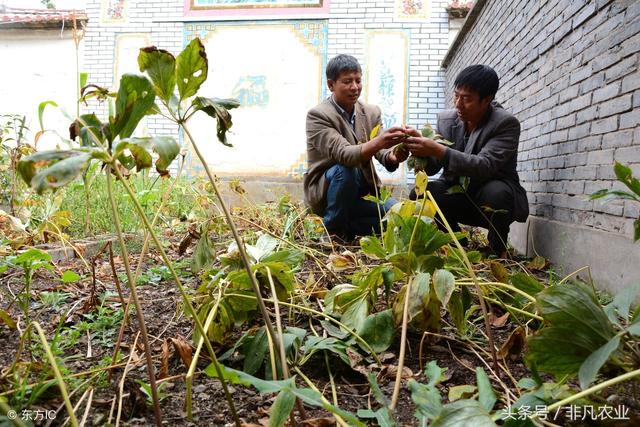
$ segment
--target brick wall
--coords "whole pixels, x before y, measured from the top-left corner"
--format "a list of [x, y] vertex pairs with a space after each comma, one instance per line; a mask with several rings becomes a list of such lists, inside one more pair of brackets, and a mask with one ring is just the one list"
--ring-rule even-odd
[[[365, 67], [366, 32], [370, 30], [384, 29], [393, 30], [401, 29], [409, 32], [409, 60], [407, 112], [408, 124], [420, 126], [426, 122], [435, 123], [437, 112], [444, 108], [444, 72], [439, 65], [449, 45], [449, 22], [446, 10], [447, 0], [430, 0], [430, 19], [426, 22], [409, 22], [395, 19], [395, 0], [331, 0], [329, 15], [318, 19], [328, 19], [328, 58], [343, 53], [354, 54]], [[150, 33], [152, 43], [175, 54], [183, 47], [183, 31], [184, 27], [183, 0], [145, 0], [129, 1], [129, 23], [117, 25], [101, 23], [100, 0], [88, 0], [87, 10], [89, 24], [85, 40], [86, 45], [84, 67], [90, 74], [89, 82], [108, 87], [113, 87], [113, 66], [116, 35], [127, 33]], [[153, 134], [177, 134], [177, 128], [161, 119], [149, 118], [149, 131]], [[106, 114], [106, 107], [92, 103], [86, 110]]]
[[[103, 23], [101, 19], [101, 0], [87, 0], [86, 10], [89, 20], [88, 26], [84, 40], [85, 48], [83, 67], [90, 74], [87, 82], [110, 88], [114, 88], [114, 63], [117, 36], [134, 33], [144, 33], [150, 35], [151, 43], [176, 55], [183, 49], [183, 24], [179, 22], [169, 22], [182, 16], [183, 3], [179, 1], [129, 0], [128, 19], [126, 23]], [[147, 117], [147, 124], [150, 134], [158, 136], [165, 135], [177, 136], [178, 132], [177, 126], [158, 116]], [[84, 108], [84, 112], [94, 112], [104, 118], [107, 113], [107, 106], [94, 101]]]
[[365, 31], [375, 29], [399, 29], [408, 30], [410, 34], [409, 53], [409, 74], [408, 123], [414, 126], [421, 126], [426, 122], [435, 123], [437, 113], [444, 108], [444, 73], [439, 65], [449, 45], [449, 19], [445, 8], [448, 2], [441, 0], [430, 1], [431, 11], [429, 22], [407, 22], [395, 20], [395, 0], [380, 1], [368, 0], [332, 0], [329, 22], [329, 39], [328, 54], [329, 58], [341, 53], [350, 53], [357, 57], [361, 63], [365, 64]]
[[463, 67], [476, 63], [488, 64], [495, 68], [501, 79], [501, 87], [496, 98], [519, 118], [522, 128], [519, 151], [519, 175], [528, 194], [532, 216], [632, 236], [633, 220], [638, 217], [638, 206], [631, 202], [606, 203], [588, 201], [588, 195], [602, 188], [618, 188], [612, 168], [614, 160], [628, 164], [640, 175], [640, 20], [640, 2], [631, 0], [602, 1], [564, 0], [553, 1], [505, 0], [487, 0], [481, 8], [480, 13], [456, 49], [447, 55], [446, 79], [448, 83], [446, 93], [447, 104], [451, 105], [452, 82]]

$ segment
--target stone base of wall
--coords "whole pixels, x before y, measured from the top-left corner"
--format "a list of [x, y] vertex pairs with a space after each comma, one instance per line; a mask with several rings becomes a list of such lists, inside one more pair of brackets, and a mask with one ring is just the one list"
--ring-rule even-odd
[[[511, 228], [510, 237], [510, 243], [520, 252], [532, 256], [539, 254], [552, 262], [557, 272], [562, 275], [569, 274], [586, 266], [590, 266], [591, 274], [596, 286], [614, 294], [632, 284], [640, 281], [640, 244], [634, 244], [632, 239], [612, 233], [592, 229], [577, 225], [548, 220], [531, 215], [526, 223], [514, 223]], [[589, 272], [585, 269], [578, 274], [580, 278], [588, 280]]]

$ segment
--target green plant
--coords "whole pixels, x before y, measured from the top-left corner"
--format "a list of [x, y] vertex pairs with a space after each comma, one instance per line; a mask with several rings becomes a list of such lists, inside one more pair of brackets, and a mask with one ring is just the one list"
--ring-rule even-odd
[[[614, 172], [618, 181], [625, 185], [631, 191], [613, 190], [603, 189], [593, 193], [590, 197], [591, 200], [603, 199], [604, 200], [612, 200], [619, 199], [640, 202], [640, 181], [636, 178], [634, 178], [630, 168], [618, 162], [615, 162], [614, 167]], [[634, 221], [634, 242], [640, 240], [640, 217]]]
[[[432, 139], [437, 142], [444, 145], [452, 147], [453, 143], [444, 139], [441, 135], [436, 133], [430, 124], [425, 124], [421, 131], [422, 136], [428, 138]], [[427, 166], [428, 159], [411, 155], [407, 161], [407, 165], [409, 169], [412, 169], [416, 172], [425, 171]]]
[[640, 367], [640, 304], [630, 311], [631, 304], [640, 290], [639, 286], [630, 287], [620, 293], [606, 308], [600, 305], [593, 290], [585, 285], [575, 282], [550, 287], [539, 293], [536, 299], [539, 312], [546, 325], [528, 340], [529, 351], [525, 359], [536, 373], [538, 370], [552, 374], [558, 378], [578, 376], [581, 388], [586, 389], [595, 379], [598, 373], [605, 365], [627, 372]]
[[33, 148], [26, 141], [28, 129], [25, 123], [26, 118], [22, 115], [10, 114], [0, 115], [0, 150], [0, 189], [0, 203], [9, 203], [11, 215], [16, 215], [16, 206], [24, 199], [19, 193], [19, 183], [17, 171], [17, 165], [21, 158], [33, 152]]
[[25, 317], [26, 325], [30, 324], [30, 316], [31, 286], [34, 273], [39, 269], [53, 270], [53, 266], [51, 263], [51, 256], [46, 252], [36, 249], [29, 249], [21, 254], [14, 256], [7, 257], [4, 263], [22, 268], [24, 275], [24, 281], [25, 285], [22, 291], [16, 295], [16, 300]]
[[436, 362], [432, 361], [425, 367], [425, 375], [429, 381], [426, 385], [411, 379], [408, 384], [412, 399], [417, 407], [416, 416], [421, 424], [436, 427], [451, 427], [463, 425], [471, 425], [481, 427], [492, 427], [496, 425], [490, 412], [497, 401], [497, 397], [492, 388], [488, 377], [482, 368], [476, 368], [476, 374], [477, 386], [471, 390], [477, 390], [477, 399], [458, 399], [443, 406], [440, 393], [436, 386], [443, 380], [446, 369], [439, 368]]

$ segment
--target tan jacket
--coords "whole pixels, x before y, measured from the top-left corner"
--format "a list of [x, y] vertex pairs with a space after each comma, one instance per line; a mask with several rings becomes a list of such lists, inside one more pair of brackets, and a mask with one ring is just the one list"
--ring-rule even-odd
[[[358, 102], [355, 106], [355, 133], [349, 124], [338, 111], [328, 97], [320, 104], [313, 108], [308, 112], [306, 121], [308, 169], [304, 176], [304, 188], [305, 202], [315, 214], [323, 215], [326, 207], [326, 193], [328, 184], [324, 175], [327, 170], [336, 164], [340, 164], [350, 167], [360, 167], [373, 192], [373, 184], [380, 186], [380, 181], [375, 171], [373, 177], [371, 171], [370, 160], [363, 163], [361, 159], [361, 147], [356, 144], [368, 141], [371, 130], [381, 122], [381, 112], [379, 107]], [[390, 171], [397, 169], [397, 164], [387, 164], [386, 160], [390, 150], [380, 150], [374, 157]]]

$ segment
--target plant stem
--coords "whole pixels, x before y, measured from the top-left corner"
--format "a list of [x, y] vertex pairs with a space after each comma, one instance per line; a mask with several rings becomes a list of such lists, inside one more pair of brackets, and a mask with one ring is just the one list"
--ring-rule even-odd
[[218, 361], [210, 341], [202, 324], [177, 274], [162, 245], [158, 239], [135, 194], [117, 168], [114, 170], [130, 198], [137, 212], [149, 234], [161, 255], [162, 260], [169, 269], [184, 302], [187, 313], [193, 318], [197, 330], [203, 338], [222, 387], [236, 426], [240, 427], [241, 423], [236, 411], [234, 403], [229, 391]]
[[69, 415], [70, 421], [72, 426], [76, 427], [78, 426], [78, 422], [72, 407], [68, 393], [60, 371], [58, 368], [57, 363], [48, 343], [44, 332], [40, 325], [36, 322], [33, 322], [28, 325], [29, 331], [31, 326], [35, 327], [37, 331], [42, 344], [57, 381], [60, 392], [64, 401], [65, 406]]
[[[394, 388], [389, 409], [394, 410], [397, 404], [402, 380], [402, 373], [404, 366], [404, 361], [406, 349], [406, 337], [408, 326], [408, 311], [411, 288], [411, 279], [412, 275], [408, 275], [405, 296], [403, 306], [402, 327], [401, 332], [400, 351]], [[423, 197], [422, 205], [420, 209], [420, 214], [416, 219], [411, 235], [407, 252], [409, 259], [409, 264], [411, 271], [413, 271], [412, 254], [412, 246], [419, 222], [422, 221], [421, 215], [426, 204], [426, 197]]]
[[[375, 360], [379, 367], [383, 367], [382, 361], [381, 361], [376, 353], [367, 342], [362, 339], [359, 335], [344, 324], [330, 316], [320, 311], [303, 306], [282, 301], [280, 301], [279, 304], [290, 307], [296, 308], [302, 311], [305, 311], [320, 316], [333, 323], [334, 323], [350, 333], [364, 348]], [[249, 299], [255, 299], [255, 296], [250, 295], [230, 293], [225, 295], [230, 297], [230, 296]], [[264, 300], [268, 302], [273, 302], [269, 298]]]
[[158, 427], [162, 426], [162, 417], [160, 409], [154, 370], [151, 348], [148, 338], [143, 312], [137, 295], [136, 286], [136, 282], [132, 274], [130, 266], [128, 253], [123, 236], [117, 205], [114, 197], [111, 170], [117, 170], [117, 168], [109, 165], [106, 174], [107, 189], [117, 236], [128, 281], [132, 299], [135, 307], [141, 335], [144, 344], [147, 367], [154, 408], [155, 421]]
[[[599, 391], [613, 385], [623, 382], [636, 376], [640, 376], [640, 369], [638, 369], [633, 371], [626, 373], [593, 386], [585, 390], [548, 406], [547, 411], [549, 412], [581, 398], [582, 398]], [[534, 413], [531, 419], [536, 418], [538, 414]]]
[[[266, 270], [273, 297], [276, 320], [279, 342], [280, 357], [282, 373], [285, 380], [290, 377], [286, 356], [284, 345], [284, 338], [280, 313], [279, 306], [279, 302], [276, 291], [270, 268], [267, 267]], [[302, 419], [306, 419], [306, 413], [300, 399], [296, 398], [296, 405]], [[292, 414], [292, 425], [295, 425], [295, 419]]]
[[[251, 264], [248, 257], [244, 243], [239, 235], [234, 222], [219, 190], [214, 177], [207, 163], [194, 140], [186, 125], [183, 121], [179, 121], [179, 123], [191, 143], [192, 147], [200, 161], [213, 188], [224, 214], [228, 225], [237, 245], [240, 254], [246, 271], [251, 282], [254, 293], [255, 293], [259, 308], [269, 334], [277, 347], [281, 346], [276, 338], [273, 327], [263, 299], [260, 292], [260, 288], [254, 274], [251, 269]], [[281, 360], [281, 366], [285, 365], [286, 361]], [[281, 350], [276, 353], [280, 356]]]
[[[311, 381], [298, 367], [294, 367], [294, 369], [307, 384], [311, 389], [319, 393], [323, 402], [326, 404], [331, 404], [324, 396]], [[338, 414], [334, 414], [337, 423], [341, 426], [347, 427], [348, 425]]]
[[464, 262], [475, 285], [483, 315], [491, 353], [494, 364], [494, 368], [497, 372], [499, 369], [498, 361], [490, 321], [489, 323], [488, 312], [485, 301], [483, 292], [479, 284], [478, 279], [468, 258], [466, 252], [456, 237], [451, 227], [443, 213], [430, 192], [431, 191], [427, 191], [426, 194], [434, 205], [446, 228], [456, 244], [457, 248], [463, 256]]
[[[536, 303], [536, 298], [527, 293], [511, 285], [505, 283], [499, 282], [478, 282], [479, 285], [486, 286], [491, 286], [502, 287], [510, 290], [524, 297], [530, 301]], [[470, 282], [463, 280], [459, 280], [461, 281], [456, 281], [456, 284], [464, 286], [465, 285], [474, 284], [473, 282], [469, 283]]]

